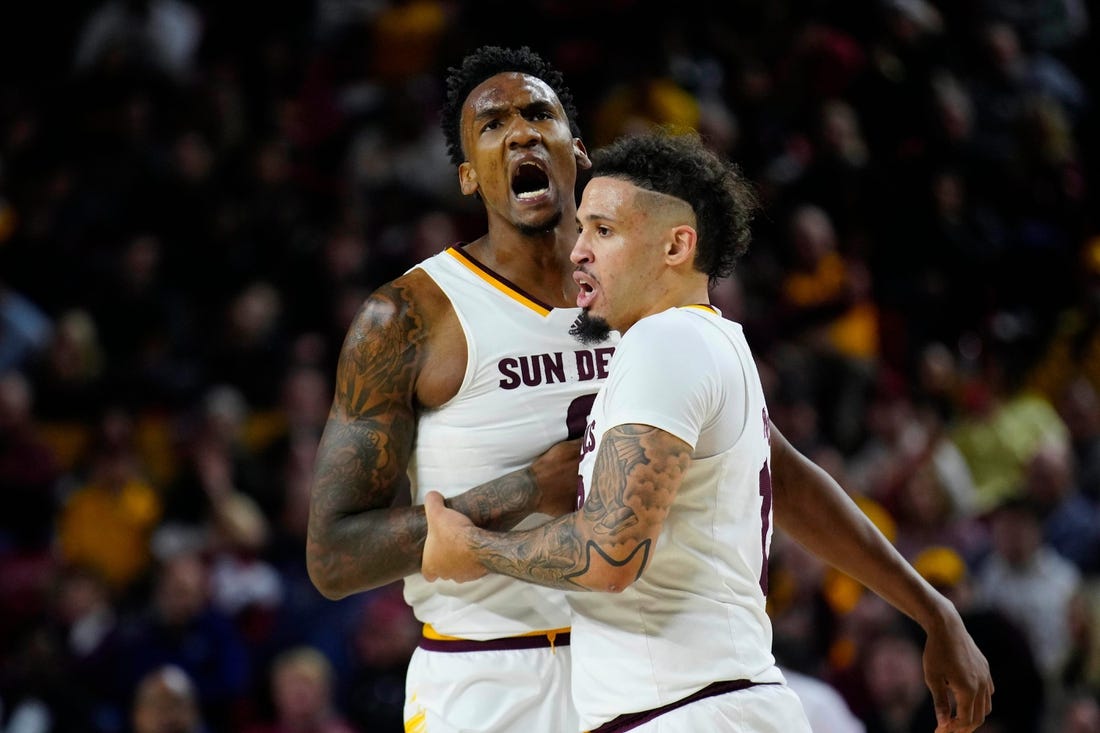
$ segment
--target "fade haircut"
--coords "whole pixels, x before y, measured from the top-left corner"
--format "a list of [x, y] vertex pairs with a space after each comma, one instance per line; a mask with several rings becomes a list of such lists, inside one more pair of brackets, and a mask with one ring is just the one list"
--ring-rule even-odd
[[481, 47], [464, 58], [460, 67], [449, 67], [447, 71], [445, 100], [441, 113], [441, 124], [450, 160], [457, 167], [467, 159], [462, 149], [461, 130], [461, 115], [463, 106], [471, 91], [487, 79], [500, 73], [517, 72], [540, 79], [555, 92], [567, 116], [573, 136], [580, 137], [580, 130], [576, 121], [577, 113], [571, 91], [565, 84], [562, 74], [538, 54], [526, 46], [516, 49], [490, 45]]
[[758, 200], [752, 186], [742, 176], [739, 167], [710, 150], [696, 132], [675, 133], [664, 130], [622, 137], [594, 153], [591, 177], [607, 176], [625, 180], [641, 188], [678, 198], [689, 204], [694, 211], [698, 238], [694, 264], [695, 269], [708, 275], [711, 284], [733, 273], [737, 262], [747, 250], [751, 239], [751, 222], [758, 209]]

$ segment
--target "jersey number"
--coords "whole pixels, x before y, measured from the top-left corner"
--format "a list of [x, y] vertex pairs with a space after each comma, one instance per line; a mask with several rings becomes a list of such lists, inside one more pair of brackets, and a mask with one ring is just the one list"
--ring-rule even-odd
[[569, 405], [566, 418], [567, 428], [567, 439], [575, 439], [583, 436], [588, 423], [588, 416], [596, 395], [594, 393], [580, 396], [574, 399]]

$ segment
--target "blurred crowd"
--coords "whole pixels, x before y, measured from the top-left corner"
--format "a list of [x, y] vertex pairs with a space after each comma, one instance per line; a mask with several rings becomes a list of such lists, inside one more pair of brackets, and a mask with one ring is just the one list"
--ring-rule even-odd
[[[304, 544], [312, 461], [332, 394], [335, 361], [346, 326], [366, 293], [442, 247], [482, 233], [481, 208], [461, 195], [437, 125], [445, 70], [478, 44], [529, 45], [559, 66], [574, 92], [590, 151], [623, 133], [657, 124], [696, 130], [741, 166], [765, 203], [753, 246], [734, 277], [716, 284], [712, 301], [745, 328], [758, 356], [773, 418], [792, 442], [830, 472], [923, 575], [954, 600], [990, 661], [997, 690], [986, 733], [1100, 733], [1100, 116], [1100, 6], [1087, 0], [779, 0], [772, 2], [349, 0], [219, 3], [212, 0], [104, 0], [63, 4], [15, 2], [0, 6], [0, 622], [0, 732], [395, 733], [400, 730], [404, 667], [420, 632], [395, 585], [334, 602], [321, 598], [305, 575]], [[776, 533], [770, 565], [776, 655], [819, 720], [814, 732], [929, 733], [936, 725], [921, 670], [922, 640], [905, 617]]]

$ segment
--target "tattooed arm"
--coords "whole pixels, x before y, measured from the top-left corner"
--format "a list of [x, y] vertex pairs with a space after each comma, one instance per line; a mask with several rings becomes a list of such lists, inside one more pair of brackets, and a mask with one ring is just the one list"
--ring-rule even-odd
[[[311, 495], [306, 547], [307, 565], [312, 582], [324, 596], [334, 599], [392, 582], [419, 570], [426, 529], [423, 507], [394, 505], [407, 489], [407, 469], [412, 451], [418, 408], [442, 404], [454, 394], [465, 370], [465, 340], [447, 300], [424, 274], [415, 271], [379, 289], [365, 302], [348, 331], [338, 362], [334, 400], [318, 449]], [[480, 526], [509, 528], [533, 511], [562, 513], [539, 488], [566, 482], [575, 488], [576, 445], [576, 441], [552, 448], [532, 465], [449, 499], [447, 503]]]
[[620, 592], [641, 577], [691, 459], [692, 447], [670, 433], [645, 425], [623, 425], [609, 429], [602, 439], [585, 504], [579, 511], [563, 516], [530, 530], [515, 532], [493, 532], [477, 528], [463, 516], [446, 508], [437, 493], [427, 495], [428, 537], [421, 570], [429, 580], [443, 578], [466, 582], [488, 571], [559, 589]]

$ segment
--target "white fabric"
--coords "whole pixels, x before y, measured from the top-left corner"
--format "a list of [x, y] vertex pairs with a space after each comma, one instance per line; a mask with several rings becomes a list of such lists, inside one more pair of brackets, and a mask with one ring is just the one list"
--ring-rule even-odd
[[[613, 347], [584, 347], [568, 332], [580, 312], [578, 308], [552, 309], [548, 312], [522, 300], [522, 295], [468, 262], [452, 250], [442, 252], [419, 265], [449, 297], [466, 336], [468, 355], [465, 378], [456, 396], [442, 407], [420, 415], [414, 454], [409, 471], [413, 504], [421, 504], [426, 490], [437, 490], [447, 497], [530, 464], [541, 453], [567, 437], [567, 416], [573, 404], [578, 438], [592, 397], [606, 374]], [[491, 639], [566, 627], [571, 623], [564, 593], [495, 574], [463, 585], [447, 581], [426, 582], [417, 574], [405, 578], [405, 597], [420, 620], [431, 624], [440, 634], [470, 639]], [[529, 518], [523, 528], [547, 520], [545, 516]]]
[[427, 652], [419, 648], [415, 650], [408, 668], [404, 717], [406, 733], [572, 733], [579, 730], [576, 712], [570, 702], [570, 646], [549, 648], [461, 653]]
[[661, 715], [652, 720], [633, 729], [630, 733], [716, 733], [724, 731], [739, 733], [812, 733], [797, 696], [791, 689], [782, 685], [762, 685], [694, 702]]
[[716, 681], [744, 679], [760, 682], [783, 682], [771, 651], [772, 634], [761, 583], [771, 536], [770, 450], [766, 404], [755, 363], [740, 326], [706, 308], [675, 308], [640, 320], [623, 337], [611, 362], [611, 375], [592, 406], [586, 443], [595, 437], [595, 449], [585, 449], [581, 464], [582, 487], [589, 487], [598, 450], [608, 428], [636, 422], [662, 428], [695, 447], [694, 458], [665, 523], [644, 575], [621, 594], [575, 592], [568, 595], [573, 609], [574, 696], [584, 729], [594, 728], [618, 715], [659, 707], [683, 698]]

